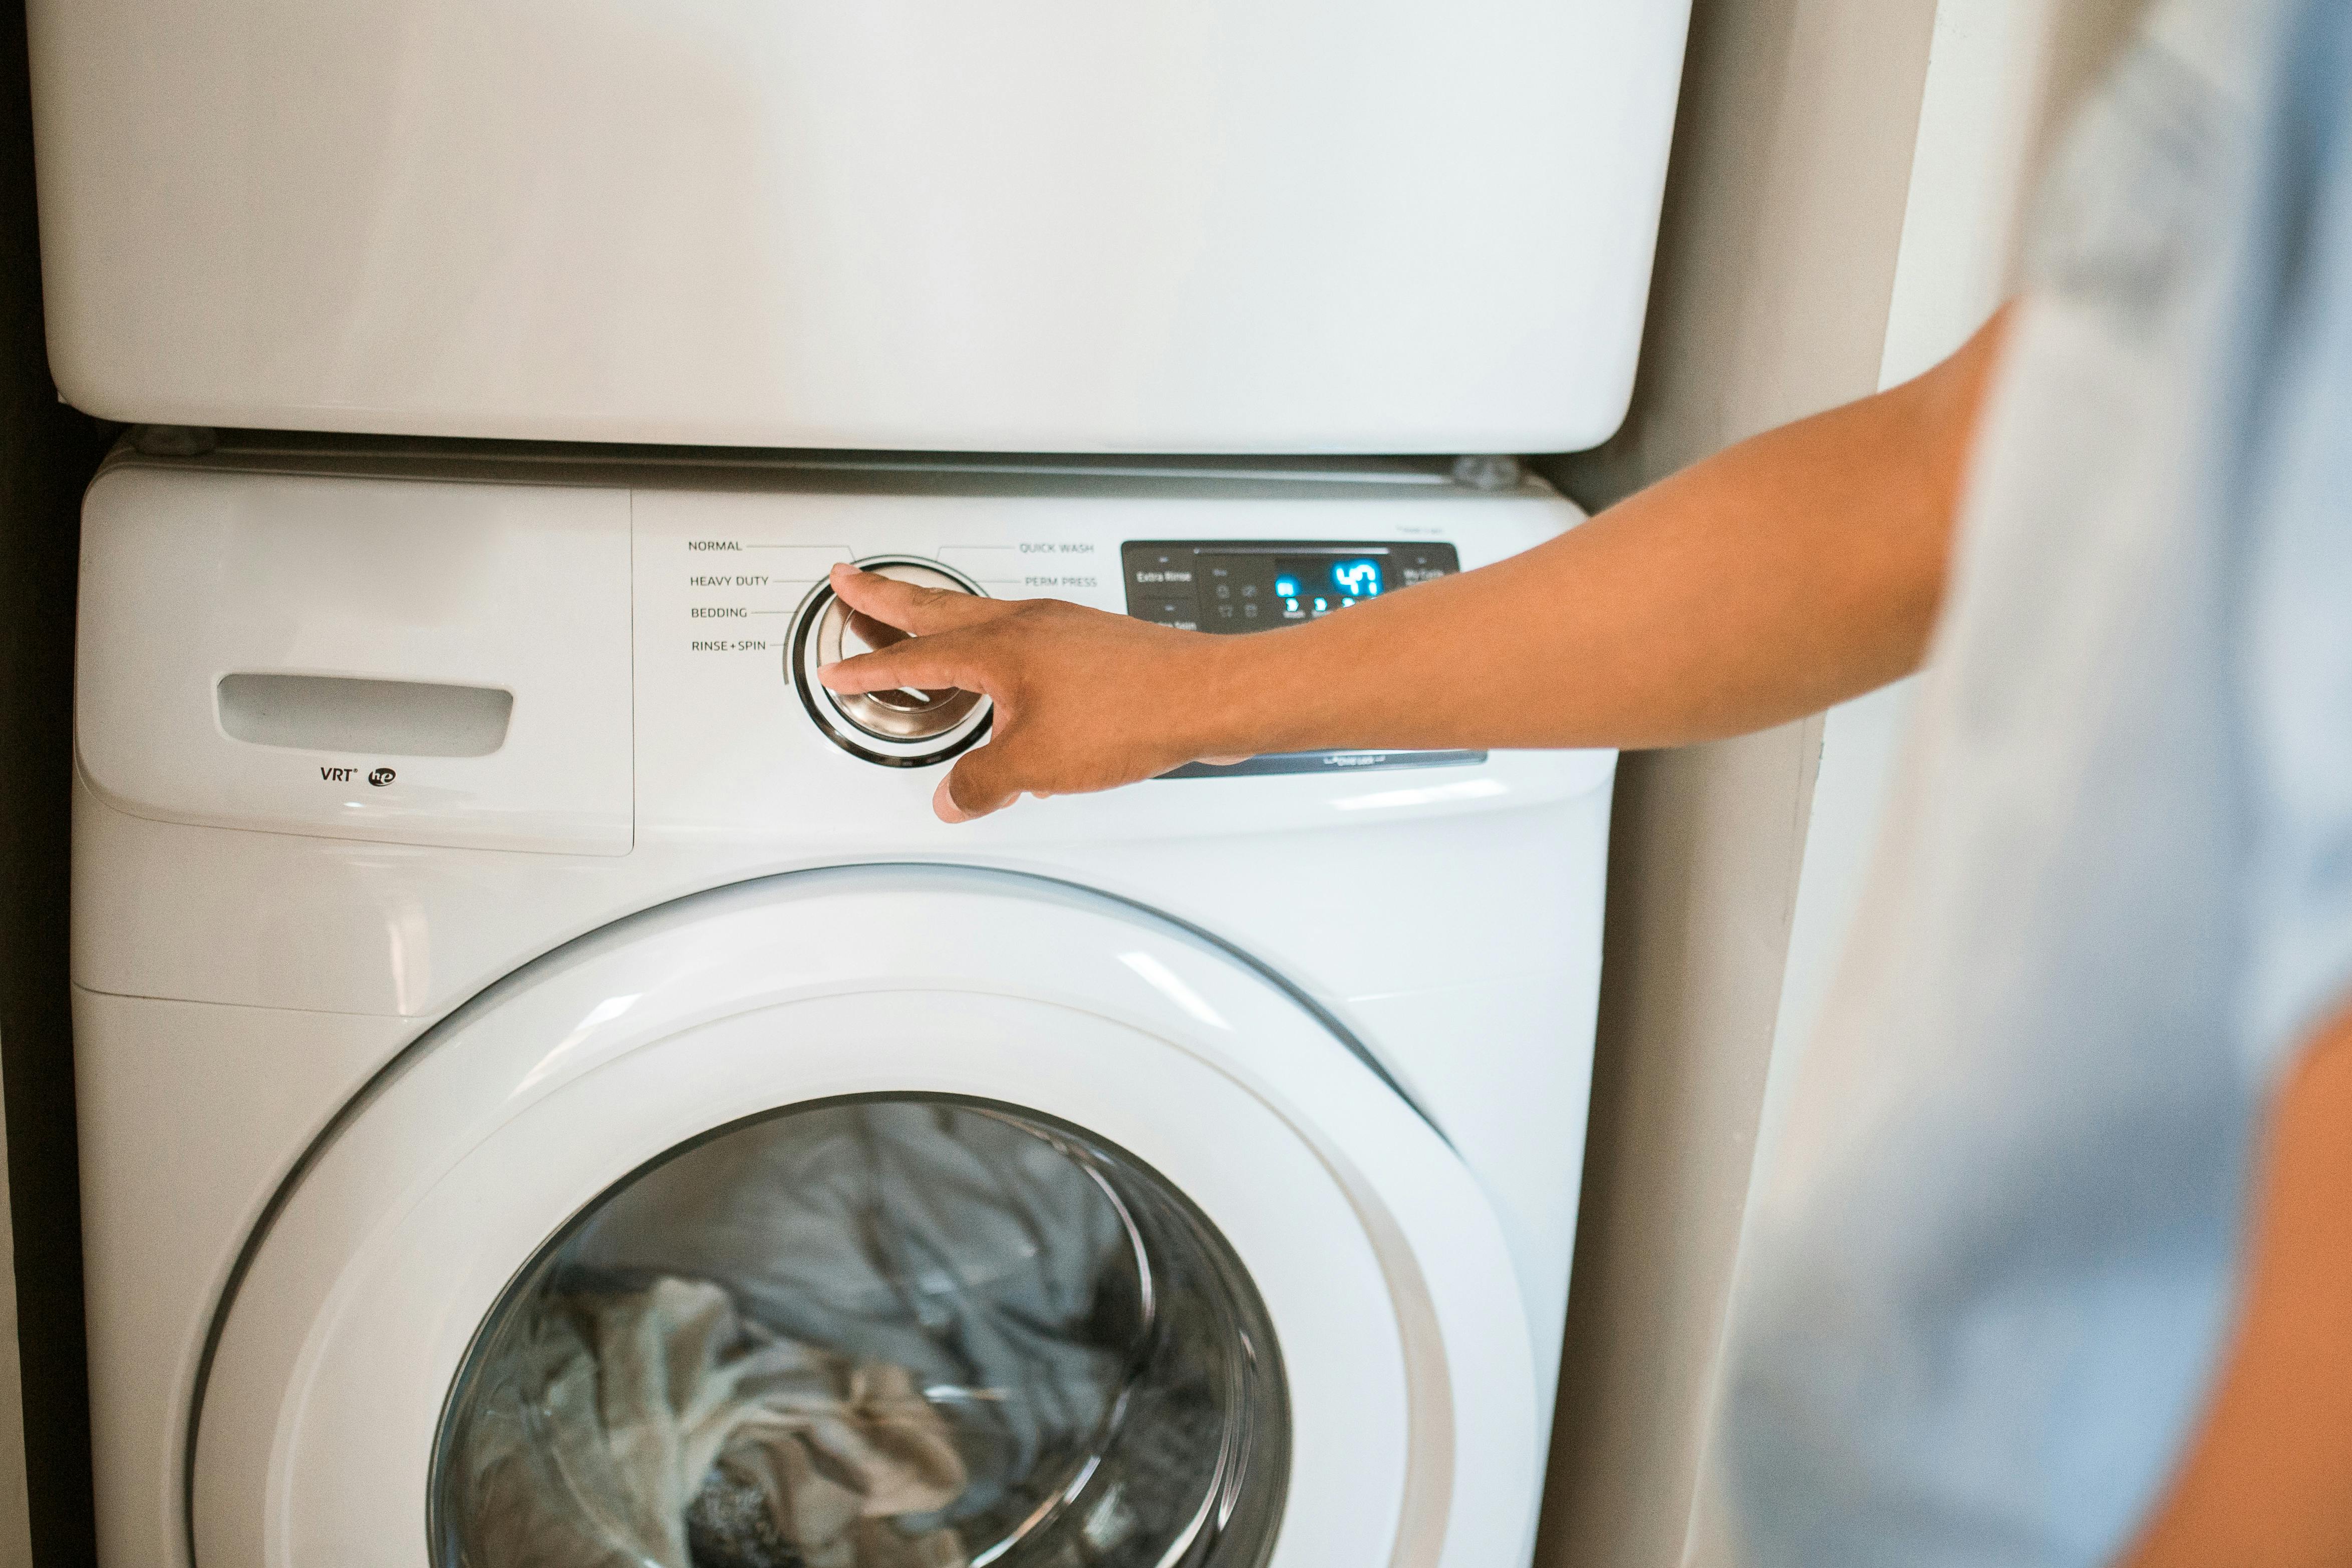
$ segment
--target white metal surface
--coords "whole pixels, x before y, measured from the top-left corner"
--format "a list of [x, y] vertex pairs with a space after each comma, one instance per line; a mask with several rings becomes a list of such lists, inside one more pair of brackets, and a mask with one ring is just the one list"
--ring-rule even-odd
[[[326, 537], [364, 515], [414, 541], [473, 621], [506, 622], [480, 646], [527, 651], [586, 680], [614, 635], [557, 596], [499, 595], [517, 538], [574, 528], [597, 556], [620, 496], [628, 542], [625, 720], [604, 716], [578, 739], [593, 750], [620, 727], [633, 758], [626, 853], [532, 852], [328, 836], [298, 798], [262, 795], [243, 828], [193, 821], [165, 755], [143, 815], [97, 794], [89, 758], [108, 754], [126, 709], [96, 700], [87, 669], [79, 710], [75, 974], [101, 1529], [108, 1568], [184, 1563], [184, 1439], [205, 1334], [236, 1258], [301, 1152], [402, 1046], [453, 1009], [559, 946], [645, 910], [774, 873], [878, 862], [954, 862], [1098, 889], [1199, 928], [1284, 977], [1299, 999], [1149, 920], [1147, 951], [1243, 1040], [1239, 1052], [1142, 971], [1042, 910], [963, 922], [971, 945], [910, 935], [947, 905], [927, 898], [869, 944], [889, 1012], [948, 972], [994, 976], [1005, 1007], [1076, 1008], [1098, 1021], [1069, 1029], [1113, 1063], [1160, 1060], [1169, 1088], [1121, 1099], [1118, 1081], [1005, 1065], [990, 1081], [1165, 1163], [1223, 1226], [1239, 1200], [1191, 1162], [1200, 1126], [1171, 1108], [1240, 1093], [1268, 1131], [1265, 1161], [1290, 1139], [1317, 1151], [1390, 1282], [1408, 1387], [1486, 1385], [1475, 1357], [1528, 1347], [1511, 1377], [1539, 1434], [1547, 1416], [1569, 1266], [1596, 984], [1611, 759], [1603, 753], [1499, 755], [1478, 767], [1158, 783], [1031, 804], [952, 831], [931, 821], [931, 771], [876, 768], [827, 743], [790, 693], [780, 650], [695, 648], [712, 639], [695, 607], [787, 608], [835, 555], [887, 551], [955, 561], [995, 593], [1033, 591], [1118, 604], [1118, 543], [1138, 538], [1447, 539], [1468, 568], [1528, 547], [1575, 515], [1547, 491], [1482, 496], [1407, 469], [1221, 476], [1024, 471], [1020, 465], [850, 472], [780, 466], [652, 469], [506, 454], [471, 462], [242, 449], [181, 465], [125, 463], [93, 492], [86, 528], [85, 658], [116, 658], [99, 605], [153, 605], [120, 641], [245, 651], [238, 624], [274, 602], [290, 617], [282, 647], [304, 658], [342, 612], [324, 597], [166, 593], [159, 584], [201, 573], [215, 542], [209, 518], [272, 515], [273, 496], [301, 496]], [[304, 1412], [245, 1468], [344, 1461], [339, 1441], [307, 1458], [297, 1431], [331, 1431], [338, 1346], [380, 1348], [356, 1281], [390, 1260], [436, 1256], [384, 1187], [407, 1177], [370, 1161], [349, 1197], [392, 1205], [382, 1226], [291, 1191], [345, 1238], [263, 1245], [297, 1274], [341, 1281], [335, 1302], [309, 1312], [317, 1333], [222, 1339], [225, 1377], [238, 1343], [313, 1358], [249, 1396]], [[492, 1191], [540, 1111], [396, 1087], [507, 1070], [566, 1032], [488, 1029], [467, 1065], [419, 1067], [366, 1105], [346, 1136], [389, 1142], [435, 1164], [402, 1192]], [[1495, 1533], [1471, 1558], [1439, 1553], [1435, 1533], [1468, 1528], [1467, 1490], [1433, 1505], [1392, 1559], [1412, 1567], [1522, 1563], [1533, 1510], [1488, 1499]], [[477, 1216], [486, 1245], [549, 1217], [623, 1167], [549, 1165], [510, 1212]], [[1407, 1113], [1369, 1068], [1352, 1066], [1307, 998], [1367, 1048], [1451, 1144], [1363, 1130]], [[673, 1073], [686, 1096], [634, 1132], [614, 1123], [619, 1150], [697, 1117], [725, 1120], [719, 1091]], [[191, 758], [186, 790], [218, 789], [205, 748], [230, 743], [161, 713], [145, 733]], [[495, 678], [452, 670], [432, 639], [403, 644], [366, 671], [383, 679]], [[630, 1105], [541, 1079], [532, 1102], [580, 1127]], [[1482, 1396], [1409, 1401], [1414, 1443], [1434, 1420], [1522, 1417]], [[462, 1335], [467, 1291], [500, 1270], [487, 1255], [445, 1275], [454, 1317], [434, 1331]], [[1399, 1269], [1423, 1275], [1436, 1328], [1415, 1328]], [[670, 1028], [628, 1059], [644, 1064], [700, 1048]], [[824, 989], [782, 967], [757, 979], [777, 996]], [[1510, 1331], [1447, 1328], [1511, 1302]], [[512, 747], [537, 692], [517, 674]], [[745, 1093], [824, 1092], [775, 1078]], [[1285, 1059], [1343, 1064], [1285, 1078]], [[834, 949], [818, 967], [839, 978], [856, 967]], [[201, 678], [171, 689], [202, 708]]]
[[[398, 842], [621, 855], [632, 842], [629, 505], [626, 490], [413, 484], [366, 487], [292, 476], [269, 485], [179, 485], [159, 471], [131, 466], [110, 472], [88, 499], [77, 668], [80, 775], [114, 809], [150, 818]], [[478, 758], [283, 747], [234, 738], [221, 725], [217, 692], [223, 677], [242, 673], [386, 678], [494, 688], [513, 694], [514, 716], [501, 747]]]
[[242, 1242], [295, 1158], [333, 1113], [416, 1028], [405, 1019], [212, 1005], [104, 994], [77, 987], [73, 1001], [96, 1523], [101, 1568], [185, 1567], [187, 1521], [183, 1484], [190, 1401], [218, 1294]]
[[1514, 452], [1594, 445], [1622, 419], [1641, 328], [1687, 11], [1686, 0], [1464, 0], [1445, 6], [1320, 0], [1017, 0], [975, 8], [914, 0], [711, 0], [584, 5], [560, 0], [228, 0], [164, 11], [134, 0], [35, 0], [30, 32], [50, 364], [68, 401], [104, 417], [213, 425], [581, 440], [1012, 451]]

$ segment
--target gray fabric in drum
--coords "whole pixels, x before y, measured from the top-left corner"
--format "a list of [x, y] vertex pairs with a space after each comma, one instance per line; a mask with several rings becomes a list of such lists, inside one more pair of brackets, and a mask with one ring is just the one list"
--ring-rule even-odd
[[1108, 1145], [1011, 1109], [962, 1101], [876, 1098], [791, 1109], [727, 1128], [640, 1171], [606, 1193], [524, 1269], [483, 1327], [452, 1392], [434, 1478], [435, 1545], [440, 1568], [1263, 1568], [1286, 1495], [1289, 1450], [1286, 1385], [1265, 1305], [1221, 1234], [1160, 1176]]

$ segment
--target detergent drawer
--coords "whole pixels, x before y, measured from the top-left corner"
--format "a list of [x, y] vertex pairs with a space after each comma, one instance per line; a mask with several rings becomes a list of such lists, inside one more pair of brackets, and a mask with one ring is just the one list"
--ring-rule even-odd
[[629, 503], [625, 489], [188, 471], [125, 463], [102, 473], [85, 502], [76, 709], [78, 763], [92, 792], [115, 810], [162, 821], [402, 843], [614, 855], [633, 845]]

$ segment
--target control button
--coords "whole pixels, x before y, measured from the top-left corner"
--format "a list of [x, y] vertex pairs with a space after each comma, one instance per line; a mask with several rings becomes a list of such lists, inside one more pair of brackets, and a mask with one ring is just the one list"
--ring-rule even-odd
[[[862, 694], [826, 694], [833, 706], [855, 725], [875, 737], [899, 740], [927, 740], [951, 730], [982, 700], [978, 694], [953, 688], [932, 690], [903, 687]], [[905, 638], [855, 613], [836, 597], [824, 610], [815, 628], [816, 655], [819, 666], [887, 646]], [[890, 562], [868, 568], [879, 574], [917, 587], [967, 594], [974, 591], [942, 570], [908, 562]]]
[[1193, 581], [1192, 552], [1138, 552], [1131, 549], [1127, 553], [1130, 581], [1134, 587], [1163, 591], [1169, 587], [1189, 587]]
[[1139, 619], [1187, 630], [1197, 629], [1194, 606], [1192, 601], [1166, 598], [1152, 598], [1131, 603], [1130, 614]]
[[[810, 596], [798, 615], [787, 658], [790, 674], [809, 713], [835, 743], [868, 760], [893, 766], [919, 766], [949, 758], [971, 746], [988, 727], [988, 703], [982, 695], [959, 689], [900, 687], [863, 694], [836, 694], [815, 679], [820, 667], [905, 640], [902, 635], [856, 614], [825, 584]], [[911, 558], [887, 558], [859, 562], [860, 568], [920, 588], [980, 596], [978, 585], [938, 562]]]

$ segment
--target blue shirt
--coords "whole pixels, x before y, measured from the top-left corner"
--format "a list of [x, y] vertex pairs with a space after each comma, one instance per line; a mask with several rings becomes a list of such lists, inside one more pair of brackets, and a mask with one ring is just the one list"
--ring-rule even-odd
[[1717, 1452], [1747, 1552], [1758, 1568], [1937, 1568], [2101, 1564], [2126, 1548], [2185, 1453], [2229, 1341], [2263, 1110], [2296, 1048], [2352, 991], [2352, 7], [2325, 0], [2163, 5], [2076, 129], [2037, 214], [2028, 285], [1986, 413], [1950, 586], [1893, 822], [1763, 1192], [1732, 1313]]

